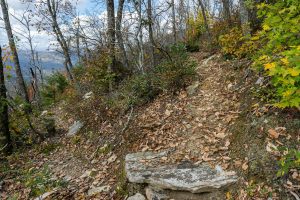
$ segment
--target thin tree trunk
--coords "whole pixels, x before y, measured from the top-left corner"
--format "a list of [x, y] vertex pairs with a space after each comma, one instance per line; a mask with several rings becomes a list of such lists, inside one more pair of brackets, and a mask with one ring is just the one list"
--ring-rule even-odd
[[8, 155], [9, 154], [12, 152], [12, 143], [9, 128], [9, 124], [8, 107], [7, 103], [6, 90], [4, 76], [4, 66], [2, 60], [2, 50], [0, 45], [0, 48], [0, 94], [0, 138], [4, 137], [3, 138], [3, 139], [0, 143], [1, 144], [0, 149], [5, 151]]
[[174, 43], [177, 43], [177, 35], [176, 30], [177, 32], [176, 28], [177, 30], [176, 25], [176, 20], [175, 5], [175, 1], [173, 0], [171, 0], [172, 16], [172, 23], [173, 33], [173, 37]]
[[[67, 63], [67, 67], [68, 69], [68, 65], [72, 70], [73, 66], [72, 61], [71, 61], [69, 49], [66, 41], [62, 33], [57, 21], [57, 9], [59, 8], [56, 8], [55, 0], [47, 0], [47, 6], [52, 19], [52, 28], [54, 33], [55, 33], [57, 40], [61, 47], [63, 51], [64, 56]], [[74, 82], [74, 78], [69, 68], [67, 71], [70, 80]]]
[[121, 30], [121, 25], [122, 21], [123, 13], [124, 4], [125, 0], [119, 0], [117, 13], [116, 24], [116, 36], [118, 41], [118, 45], [120, 49], [122, 55], [123, 61], [124, 66], [128, 69], [129, 67], [129, 63], [126, 51], [124, 46], [124, 42]]
[[223, 11], [224, 17], [229, 25], [230, 26], [232, 25], [231, 16], [230, 8], [230, 4], [229, 0], [222, 0], [223, 7]]
[[[114, 0], [107, 0], [107, 25], [108, 31], [107, 29], [108, 41], [108, 47], [110, 60], [110, 64], [108, 66], [108, 70], [107, 68], [108, 73], [112, 73], [114, 71], [115, 63], [115, 24], [114, 5]], [[110, 81], [109, 86], [109, 91], [111, 92], [113, 89], [113, 83], [114, 82]]]
[[250, 33], [250, 29], [249, 18], [248, 11], [245, 4], [245, 0], [239, 0], [240, 8], [240, 13], [241, 23], [244, 36], [245, 35], [251, 34]]
[[150, 47], [150, 53], [151, 67], [154, 67], [156, 63], [155, 62], [155, 51], [154, 53], [155, 47], [155, 43], [153, 33], [153, 25], [152, 8], [152, 0], [148, 0], [148, 7], [147, 11], [148, 19], [148, 29], [149, 33]]
[[26, 103], [30, 104], [30, 103], [26, 87], [25, 82], [23, 77], [19, 60], [17, 51], [11, 26], [8, 12], [8, 8], [6, 3], [5, 0], [0, 0], [1, 4], [2, 11], [4, 23], [5, 23], [5, 27], [7, 34], [7, 35], [9, 42], [10, 49], [13, 57], [13, 61], [15, 66], [17, 78], [18, 88], [21, 95], [25, 101]]
[[143, 26], [142, 11], [142, 0], [139, 0], [138, 3], [138, 10], [139, 26], [139, 44], [140, 48], [139, 57], [139, 67], [142, 73], [144, 73], [144, 55], [143, 34], [143, 29], [142, 24]]
[[202, 1], [203, 0], [198, 0], [201, 10], [204, 22], [204, 24], [208, 37], [208, 38], [211, 43], [211, 37], [208, 23], [205, 10], [205, 7]]

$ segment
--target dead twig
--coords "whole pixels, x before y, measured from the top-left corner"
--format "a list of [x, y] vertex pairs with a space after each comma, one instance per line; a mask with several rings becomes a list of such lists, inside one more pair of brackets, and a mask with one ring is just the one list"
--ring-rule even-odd
[[0, 151], [2, 151], [6, 148], [8, 144], [5, 144], [4, 147], [1, 148]]
[[121, 135], [122, 134], [128, 129], [130, 121], [132, 117], [133, 109], [133, 107], [131, 107], [131, 110], [128, 118], [126, 123], [124, 127], [121, 131]]
[[294, 192], [293, 191], [289, 191], [295, 198], [296, 200], [300, 200], [299, 196]]

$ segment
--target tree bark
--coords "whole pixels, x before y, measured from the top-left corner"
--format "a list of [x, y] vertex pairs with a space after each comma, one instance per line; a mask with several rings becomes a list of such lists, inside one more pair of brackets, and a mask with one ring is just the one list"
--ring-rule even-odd
[[231, 16], [230, 8], [230, 4], [229, 0], [222, 0], [223, 8], [223, 13], [224, 17], [229, 25], [230, 26], [232, 25]]
[[122, 55], [123, 61], [123, 63], [126, 69], [130, 68], [129, 67], [129, 63], [126, 51], [124, 46], [124, 42], [121, 30], [122, 24], [121, 26], [122, 21], [123, 13], [124, 4], [125, 0], [119, 0], [117, 13], [116, 24], [116, 36], [118, 41], [118, 45], [120, 49]]
[[[108, 44], [108, 48], [110, 60], [110, 64], [108, 66], [108, 70], [107, 68], [108, 73], [113, 73], [115, 65], [115, 39], [116, 41], [115, 34], [115, 23], [114, 4], [114, 0], [107, 0], [107, 28]], [[110, 81], [109, 86], [109, 91], [111, 92], [113, 88], [113, 83], [114, 82]]]
[[143, 35], [143, 27], [142, 10], [142, 0], [138, 0], [138, 10], [139, 26], [139, 46], [140, 50], [139, 55], [139, 67], [142, 73], [144, 73], [144, 52]]
[[8, 11], [8, 7], [5, 1], [6, 0], [0, 0], [1, 4], [2, 11], [4, 23], [5, 23], [5, 27], [7, 34], [7, 35], [9, 42], [10, 49], [12, 54], [13, 60], [15, 67], [17, 79], [18, 87], [21, 96], [22, 96], [26, 103], [30, 104], [30, 103], [26, 87], [25, 82], [23, 77], [19, 60], [17, 51], [11, 26]]
[[147, 14], [148, 16], [148, 29], [149, 33], [150, 47], [150, 53], [151, 67], [154, 67], [156, 63], [155, 62], [155, 50], [154, 52], [155, 48], [155, 42], [153, 34], [153, 24], [152, 7], [152, 0], [148, 0], [147, 4], [148, 4]]
[[208, 23], [205, 10], [205, 7], [202, 1], [203, 0], [198, 0], [201, 10], [204, 22], [204, 24], [208, 37], [209, 41], [211, 42], [210, 32]]
[[176, 24], [176, 20], [175, 5], [175, 1], [173, 0], [171, 0], [172, 16], [172, 21], [173, 37], [174, 43], [177, 43], [177, 34], [176, 30], [177, 32]]
[[[8, 109], [6, 93], [7, 92], [6, 90], [4, 76], [4, 66], [2, 60], [2, 50], [0, 45], [0, 48], [0, 94], [0, 136], [2, 140], [0, 143], [1, 144], [0, 148], [1, 150], [3, 149], [5, 153], [10, 154], [12, 151], [12, 144], [11, 137], [9, 129], [9, 122]], [[2, 138], [3, 136], [3, 140]]]
[[58, 8], [56, 6], [55, 0], [47, 0], [47, 4], [48, 10], [50, 14], [52, 21], [52, 29], [56, 36], [56, 38], [61, 47], [62, 48], [65, 59], [66, 64], [67, 62], [66, 69], [69, 79], [72, 81], [74, 81], [74, 79], [73, 75], [70, 70], [69, 67], [72, 69], [73, 67], [72, 61], [71, 61], [69, 49], [66, 41], [62, 33], [57, 21], [57, 10]]
[[240, 13], [241, 23], [244, 36], [245, 35], [251, 34], [250, 33], [250, 29], [249, 18], [248, 11], [245, 4], [245, 0], [239, 0], [240, 8]]

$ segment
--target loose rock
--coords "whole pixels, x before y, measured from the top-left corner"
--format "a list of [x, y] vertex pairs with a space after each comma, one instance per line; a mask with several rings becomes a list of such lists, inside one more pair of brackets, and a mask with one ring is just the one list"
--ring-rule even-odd
[[146, 199], [142, 194], [139, 193], [135, 194], [135, 195], [128, 198], [126, 199], [129, 200], [146, 200]]
[[154, 153], [148, 152], [139, 152], [141, 153], [128, 154], [125, 159], [125, 168], [128, 180], [133, 183], [146, 183], [156, 188], [161, 189], [175, 190], [184, 191], [188, 191], [193, 193], [197, 193], [210, 192], [225, 188], [237, 181], [237, 177], [235, 172], [226, 172], [218, 170], [212, 169], [208, 166], [203, 165], [199, 166], [191, 164], [187, 164], [166, 166], [159, 166], [158, 161], [161, 157], [166, 156], [167, 152]]

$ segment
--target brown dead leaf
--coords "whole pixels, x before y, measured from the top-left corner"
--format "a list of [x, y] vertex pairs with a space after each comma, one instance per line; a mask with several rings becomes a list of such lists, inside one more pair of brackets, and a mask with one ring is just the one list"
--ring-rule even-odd
[[245, 172], [248, 168], [248, 162], [244, 162], [246, 163], [243, 163], [242, 168]]
[[279, 137], [279, 133], [274, 129], [269, 129], [268, 132], [270, 137], [274, 139], [277, 139]]
[[220, 133], [215, 134], [215, 137], [222, 139], [226, 137], [225, 133], [224, 132], [220, 132]]

